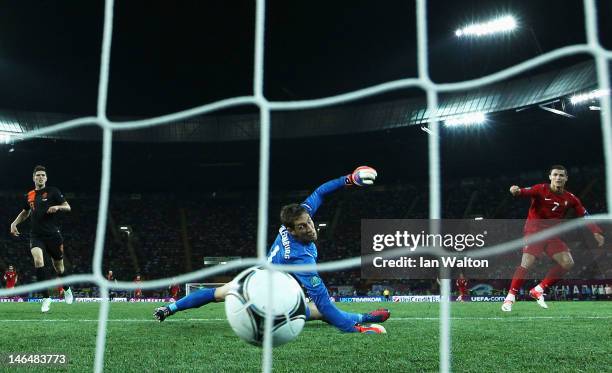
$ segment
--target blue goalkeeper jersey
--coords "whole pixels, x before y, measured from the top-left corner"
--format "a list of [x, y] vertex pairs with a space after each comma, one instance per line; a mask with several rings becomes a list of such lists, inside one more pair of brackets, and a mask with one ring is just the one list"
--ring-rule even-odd
[[[353, 332], [355, 323], [337, 308], [331, 301], [326, 287], [317, 271], [292, 273], [306, 290], [308, 295], [316, 305], [318, 310], [328, 322], [344, 332]], [[268, 254], [268, 261], [277, 264], [313, 264], [317, 262], [317, 248], [314, 242], [305, 244], [296, 240], [289, 232], [285, 226], [281, 226], [278, 234]], [[312, 218], [322, 203], [325, 195], [341, 188], [346, 185], [346, 177], [341, 177], [325, 183], [316, 189], [302, 204], [307, 210]]]

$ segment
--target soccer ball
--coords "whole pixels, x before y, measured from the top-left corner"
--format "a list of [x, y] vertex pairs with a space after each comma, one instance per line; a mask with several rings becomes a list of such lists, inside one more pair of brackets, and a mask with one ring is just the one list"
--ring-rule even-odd
[[287, 343], [296, 338], [303, 329], [306, 319], [306, 301], [303, 291], [295, 279], [288, 274], [280, 271], [255, 268], [249, 268], [238, 275], [232, 282], [232, 288], [227, 294], [225, 300], [225, 309], [227, 318], [231, 327], [240, 338], [253, 345], [261, 346], [263, 341], [265, 317], [267, 308], [269, 283], [268, 278], [271, 274], [272, 284], [273, 282], [272, 305], [273, 326], [272, 331], [272, 343], [274, 347]]

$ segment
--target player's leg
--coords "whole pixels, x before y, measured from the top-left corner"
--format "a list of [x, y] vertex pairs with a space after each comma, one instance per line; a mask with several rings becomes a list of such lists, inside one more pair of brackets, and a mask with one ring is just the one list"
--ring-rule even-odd
[[313, 302], [308, 302], [307, 305], [307, 321], [322, 320], [324, 320], [323, 316], [319, 311], [316, 306]]
[[[36, 275], [38, 281], [43, 281], [47, 279], [47, 276], [44, 265], [44, 260], [43, 251], [41, 247], [39, 247], [44, 245], [40, 243], [33, 239], [32, 238], [31, 245], [31, 254], [33, 258]], [[44, 288], [43, 291], [43, 297], [41, 309], [42, 312], [48, 312], [50, 308], [51, 302], [50, 296], [48, 288]]]
[[177, 312], [193, 308], [198, 308], [212, 302], [220, 302], [224, 301], [225, 297], [231, 288], [230, 282], [217, 288], [206, 288], [193, 292], [173, 303], [155, 309], [154, 316], [158, 321], [162, 322], [169, 316]]
[[521, 259], [521, 263], [516, 269], [514, 273], [509, 291], [501, 307], [502, 311], [507, 312], [511, 312], [513, 303], [516, 301], [516, 295], [523, 284], [526, 275], [535, 262], [537, 253], [542, 249], [541, 245], [527, 245], [523, 250], [523, 254]]
[[[346, 317], [352, 320], [356, 323], [365, 323], [384, 322], [390, 317], [390, 313], [388, 309], [381, 308], [374, 311], [367, 313], [362, 314], [346, 312], [339, 309], [337, 310], [341, 313]], [[324, 317], [319, 311], [316, 306], [313, 302], [309, 302], [308, 304], [307, 321], [320, 320], [325, 321]]]
[[537, 286], [530, 290], [530, 294], [542, 308], [548, 308], [544, 300], [544, 293], [547, 288], [561, 279], [575, 264], [568, 247], [563, 241], [557, 239], [549, 242], [546, 248], [547, 255], [553, 259], [556, 263], [548, 272], [545, 277]]
[[544, 291], [549, 287], [554, 284], [558, 281], [568, 272], [572, 269], [575, 263], [571, 254], [569, 251], [561, 251], [554, 253], [551, 257], [557, 264], [551, 268], [547, 274], [544, 279], [539, 285]]
[[[65, 277], [65, 270], [63, 258], [64, 251], [63, 246], [63, 240], [61, 236], [52, 238], [48, 241], [46, 246], [48, 254], [52, 257], [52, 263], [56, 273], [59, 278]], [[73, 304], [74, 298], [71, 289], [68, 285], [62, 283], [62, 287], [64, 291], [64, 299], [66, 304]]]
[[[56, 260], [55, 257], [52, 262], [57, 275], [60, 278], [65, 276], [65, 272], [63, 259]], [[64, 291], [64, 297], [66, 304], [72, 304], [74, 300], [74, 299], [71, 288], [67, 285], [62, 283], [62, 287]]]

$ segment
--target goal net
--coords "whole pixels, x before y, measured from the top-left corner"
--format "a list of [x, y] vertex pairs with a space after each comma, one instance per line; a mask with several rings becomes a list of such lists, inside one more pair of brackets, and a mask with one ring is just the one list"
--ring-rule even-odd
[[[603, 48], [598, 39], [595, 0], [584, 0], [587, 43], [560, 48], [491, 75], [464, 82], [439, 84], [432, 81], [429, 74], [426, 0], [416, 0], [417, 15], [418, 77], [384, 83], [364, 89], [331, 97], [301, 101], [269, 101], [264, 94], [264, 29], [266, 13], [266, 0], [256, 0], [256, 20], [253, 92], [248, 96], [234, 97], [180, 112], [149, 119], [118, 123], [107, 118], [107, 101], [113, 27], [114, 0], [106, 0], [100, 74], [96, 116], [79, 118], [28, 132], [23, 135], [23, 141], [82, 126], [99, 125], [103, 134], [103, 149], [101, 183], [95, 246], [91, 274], [73, 275], [57, 280], [51, 280], [17, 287], [13, 290], [0, 289], [0, 296], [32, 291], [61, 284], [94, 283], [98, 285], [102, 302], [99, 311], [94, 372], [103, 372], [109, 307], [108, 298], [110, 289], [157, 289], [175, 283], [183, 283], [254, 265], [279, 268], [286, 271], [317, 270], [323, 272], [358, 267], [361, 263], [360, 256], [312, 266], [274, 266], [266, 262], [268, 222], [268, 200], [270, 165], [270, 116], [273, 111], [301, 110], [345, 103], [402, 88], [421, 88], [427, 93], [427, 109], [431, 114], [427, 129], [428, 134], [429, 192], [429, 219], [441, 219], [441, 191], [438, 98], [440, 93], [462, 91], [501, 81], [557, 59], [581, 53], [591, 54], [596, 62], [599, 89], [609, 91], [609, 61], [612, 57], [612, 52]], [[136, 285], [130, 282], [106, 282], [102, 268], [104, 243], [106, 234], [111, 176], [112, 143], [114, 131], [134, 130], [157, 126], [240, 105], [257, 105], [260, 113], [260, 157], [258, 202], [257, 257], [243, 259], [170, 278], [148, 281]], [[439, 367], [443, 373], [451, 370], [451, 323], [449, 302], [450, 280], [441, 280]], [[612, 125], [609, 95], [601, 98], [601, 121], [606, 169], [606, 206], [612, 206]], [[270, 319], [267, 324], [262, 352], [262, 371], [272, 372], [273, 362]], [[513, 241], [495, 246], [486, 251], [487, 255], [495, 255], [522, 247], [522, 241]], [[581, 226], [584, 222], [573, 222], [559, 226], [562, 232]], [[210, 286], [215, 284], [188, 283], [187, 293], [200, 286]], [[596, 220], [611, 217], [606, 214], [592, 217]]]

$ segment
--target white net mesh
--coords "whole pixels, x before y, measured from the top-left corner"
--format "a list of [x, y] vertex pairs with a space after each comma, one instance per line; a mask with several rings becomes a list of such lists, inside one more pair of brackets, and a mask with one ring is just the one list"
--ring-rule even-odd
[[[433, 83], [429, 77], [428, 60], [426, 0], [417, 0], [418, 66], [418, 78], [396, 80], [364, 89], [331, 97], [304, 101], [271, 102], [266, 99], [263, 92], [265, 0], [256, 0], [255, 66], [252, 96], [235, 97], [181, 112], [150, 119], [118, 123], [110, 122], [106, 115], [114, 0], [106, 0], [104, 28], [98, 96], [97, 116], [80, 118], [25, 133], [24, 140], [38, 137], [42, 135], [88, 125], [100, 126], [103, 132], [103, 148], [101, 190], [92, 274], [78, 275], [21, 286], [11, 290], [0, 290], [0, 296], [31, 291], [57, 285], [89, 282], [98, 284], [102, 300], [99, 315], [94, 372], [102, 372], [104, 367], [104, 356], [109, 306], [108, 299], [109, 288], [134, 289], [139, 288], [152, 289], [170, 285], [175, 282], [184, 283], [231, 270], [254, 265], [272, 266], [266, 262], [267, 243], [270, 128], [270, 115], [272, 110], [292, 110], [313, 108], [343, 103], [401, 88], [418, 87], [427, 92], [428, 109], [433, 115], [429, 127], [429, 186], [430, 190], [429, 215], [431, 219], [441, 219], [439, 124], [436, 117], [439, 93], [471, 89], [503, 80], [557, 59], [580, 53], [590, 53], [596, 61], [599, 89], [609, 90], [609, 61], [612, 57], [612, 52], [601, 47], [597, 33], [597, 14], [594, 0], [584, 0], [587, 43], [560, 48], [491, 75], [464, 82], [441, 84]], [[108, 282], [102, 274], [102, 261], [107, 219], [111, 173], [112, 140], [114, 131], [129, 130], [160, 125], [238, 105], [257, 105], [260, 110], [261, 126], [257, 253], [257, 258], [244, 259], [170, 278], [144, 282], [137, 285], [131, 282]], [[450, 280], [441, 280], [440, 325], [440, 371], [447, 372], [451, 370], [450, 341]], [[606, 192], [607, 206], [612, 206], [612, 123], [609, 95], [601, 98], [601, 121], [606, 169]], [[358, 257], [310, 266], [273, 266], [286, 271], [301, 271], [308, 270], [329, 271], [359, 266], [362, 260]], [[269, 373], [272, 369], [271, 318], [267, 318], [262, 370]], [[532, 237], [531, 242], [585, 225], [585, 220], [574, 220]], [[494, 255], [516, 249], [524, 245], [523, 239], [500, 244], [485, 251], [479, 255]], [[384, 256], [411, 255], [407, 250], [396, 250]], [[435, 249], [423, 249], [420, 253], [443, 254]], [[609, 214], [594, 216], [595, 221], [611, 218]]]

